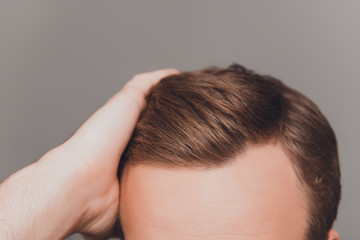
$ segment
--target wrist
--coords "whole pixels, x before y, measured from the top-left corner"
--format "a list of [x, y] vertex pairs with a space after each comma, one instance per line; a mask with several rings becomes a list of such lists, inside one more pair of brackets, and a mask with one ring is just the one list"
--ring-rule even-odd
[[[107, 164], [109, 162], [106, 152], [100, 151], [100, 155], [94, 151], [94, 148], [90, 148], [82, 143], [75, 140], [69, 140], [55, 150], [55, 156], [61, 156], [60, 161], [60, 166], [71, 166], [70, 177], [70, 181], [74, 184], [72, 189], [67, 192], [75, 192], [76, 200], [81, 206], [80, 216], [77, 220], [76, 224], [74, 228], [77, 233], [81, 233], [85, 235], [97, 238], [106, 238], [112, 233], [119, 211], [119, 184], [116, 173], [118, 168], [112, 166], [109, 172]], [[94, 164], [94, 158], [103, 160], [102, 161], [96, 160]]]
[[[110, 178], [110, 181], [101, 181], [101, 176], [109, 173], [100, 171], [100, 167], [96, 168], [100, 173], [93, 175], [94, 169], [87, 161], [89, 157], [85, 151], [78, 151], [85, 148], [73, 142], [68, 141], [51, 151], [42, 161], [55, 165], [61, 174], [60, 175], [63, 180], [63, 188], [60, 188], [64, 198], [71, 202], [73, 206], [69, 212], [72, 217], [71, 220], [71, 233], [80, 233], [91, 236], [107, 236], [115, 223], [114, 212], [118, 213], [119, 186], [117, 180], [116, 173], [114, 173], [114, 179]], [[107, 227], [102, 226], [103, 223], [108, 223]]]
[[86, 197], [78, 188], [80, 181], [76, 175], [76, 169], [66, 164], [62, 164], [59, 158], [55, 157], [54, 151], [52, 149], [38, 161], [28, 166], [13, 174], [0, 185], [0, 216], [1, 220], [0, 237], [10, 233], [11, 239], [62, 239], [71, 234], [77, 231], [79, 221], [86, 210], [84, 204]]
[[56, 224], [48, 222], [48, 226], [63, 226], [63, 232], [65, 233], [65, 237], [74, 233], [81, 232], [84, 222], [87, 221], [88, 215], [88, 204], [91, 198], [91, 192], [87, 187], [87, 183], [81, 167], [76, 165], [77, 161], [74, 159], [67, 157], [67, 152], [63, 151], [59, 146], [46, 154], [37, 162], [45, 171], [49, 171], [50, 175], [42, 178], [46, 180], [51, 179], [53, 182], [48, 185], [49, 200], [52, 199], [48, 206], [49, 210], [45, 218], [52, 217], [49, 215], [54, 214], [53, 217], [57, 219], [58, 222]]

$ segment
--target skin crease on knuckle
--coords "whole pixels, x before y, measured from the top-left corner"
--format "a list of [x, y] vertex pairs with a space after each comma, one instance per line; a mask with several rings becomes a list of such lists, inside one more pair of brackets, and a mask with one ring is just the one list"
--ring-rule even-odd
[[268, 240], [272, 239], [287, 240], [303, 240], [305, 233], [308, 219], [306, 200], [295, 172], [287, 156], [279, 144], [270, 144], [263, 146], [254, 146], [238, 156], [231, 163], [219, 168], [207, 170], [184, 168], [165, 168], [143, 164], [130, 165], [126, 166], [121, 179], [120, 210], [120, 217], [126, 240], [166, 240], [170, 239], [177, 240], [183, 239], [196, 240], [202, 239], [221, 240]]

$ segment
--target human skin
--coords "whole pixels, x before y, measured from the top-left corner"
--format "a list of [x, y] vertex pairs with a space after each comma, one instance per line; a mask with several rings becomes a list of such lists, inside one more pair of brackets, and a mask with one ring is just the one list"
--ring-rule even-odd
[[[215, 240], [268, 240], [272, 239], [285, 240], [304, 240], [309, 215], [307, 200], [290, 160], [283, 150], [282, 145], [278, 143], [259, 146], [249, 146], [245, 152], [239, 155], [225, 166], [211, 169], [170, 168], [150, 166], [142, 163], [134, 165], [127, 165], [121, 178], [120, 211], [120, 217], [126, 240], [166, 240], [170, 239], [175, 240], [185, 239], [190, 240], [208, 239]], [[333, 231], [330, 239], [334, 239]]]
[[[85, 239], [105, 239], [109, 236], [116, 236], [115, 222], [119, 213], [119, 184], [116, 174], [120, 157], [130, 138], [141, 111], [146, 105], [145, 97], [151, 86], [157, 83], [160, 79], [169, 75], [179, 73], [176, 69], [166, 69], [136, 75], [116, 94], [103, 106], [92, 115], [70, 138], [60, 145], [46, 153], [37, 161], [13, 174], [0, 184], [0, 239], [37, 239], [62, 239], [74, 233], [82, 233]], [[134, 221], [123, 220], [126, 236], [130, 238], [137, 237], [136, 232], [145, 233], [140, 227], [144, 221], [139, 217], [142, 213], [134, 211], [137, 205], [128, 204], [130, 212], [137, 213], [133, 216], [129, 215]], [[169, 183], [163, 194], [170, 190], [169, 203], [181, 198], [190, 204], [194, 196], [185, 195], [188, 199], [180, 197], [186, 191], [173, 179], [175, 190]], [[201, 205], [207, 192], [203, 190], [207, 185], [204, 178], [202, 184], [198, 184], [197, 206], [189, 205], [195, 214], [207, 210]], [[144, 195], [145, 199], [134, 199], [133, 203], [146, 203], [146, 198], [157, 200], [159, 193], [148, 191]], [[225, 213], [230, 211], [223, 199], [216, 199], [214, 194], [207, 193], [225, 206], [219, 205], [219, 209], [216, 213], [223, 217], [221, 209], [224, 209]], [[329, 239], [339, 239], [337, 233], [332, 230], [329, 235]], [[179, 221], [178, 229], [183, 229], [187, 221]], [[191, 221], [205, 221], [203, 215]], [[231, 228], [223, 223], [218, 230]], [[203, 228], [202, 234], [213, 234], [211, 227], [207, 233]], [[219, 196], [226, 195], [227, 191], [219, 191]], [[176, 239], [172, 238], [158, 238], [154, 235], [152, 239]], [[203, 171], [197, 171], [199, 176], [204, 176]], [[139, 208], [144, 209], [145, 204], [140, 204]], [[196, 181], [196, 174], [192, 172], [192, 175]], [[152, 216], [150, 212], [143, 216]], [[163, 216], [166, 221], [166, 214], [156, 216]], [[207, 178], [210, 183], [215, 180]], [[151, 179], [145, 179], [149, 184]], [[260, 209], [266, 208], [260, 204]], [[177, 239], [190, 239], [186, 237]], [[130, 233], [129, 223], [132, 228]], [[213, 174], [218, 176], [222, 174]]]
[[35, 240], [62, 239], [74, 233], [82, 233], [85, 239], [105, 239], [109, 236], [116, 236], [116, 221], [118, 216], [119, 200], [119, 182], [116, 174], [120, 158], [130, 138], [139, 116], [146, 104], [145, 97], [150, 88], [161, 79], [169, 75], [180, 73], [175, 69], [164, 69], [135, 75], [122, 89], [111, 98], [86, 121], [80, 127], [68, 140], [46, 153], [37, 161], [11, 175], [0, 184], [0, 239]]

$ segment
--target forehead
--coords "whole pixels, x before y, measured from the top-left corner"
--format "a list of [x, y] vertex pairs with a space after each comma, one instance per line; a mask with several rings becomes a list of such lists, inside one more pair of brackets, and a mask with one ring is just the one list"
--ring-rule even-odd
[[145, 165], [127, 165], [121, 180], [120, 217], [125, 235], [127, 240], [154, 239], [158, 240], [177, 239], [245, 239], [263, 240], [272, 239], [303, 239], [306, 226], [307, 213], [304, 195], [300, 189], [299, 182], [288, 158], [279, 145], [268, 145], [252, 147], [224, 167], [208, 170], [172, 168], [162, 168]]

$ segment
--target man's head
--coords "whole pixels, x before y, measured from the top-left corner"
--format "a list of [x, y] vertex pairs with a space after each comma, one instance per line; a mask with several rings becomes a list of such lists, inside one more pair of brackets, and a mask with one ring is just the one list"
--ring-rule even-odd
[[340, 197], [340, 174], [336, 138], [329, 124], [316, 105], [303, 95], [271, 77], [259, 75], [238, 65], [234, 64], [227, 69], [211, 68], [169, 76], [163, 79], [152, 88], [147, 98], [147, 105], [140, 117], [131, 140], [121, 160], [121, 178], [120, 219], [127, 240], [150, 239], [273, 239], [326, 240], [336, 216]]

